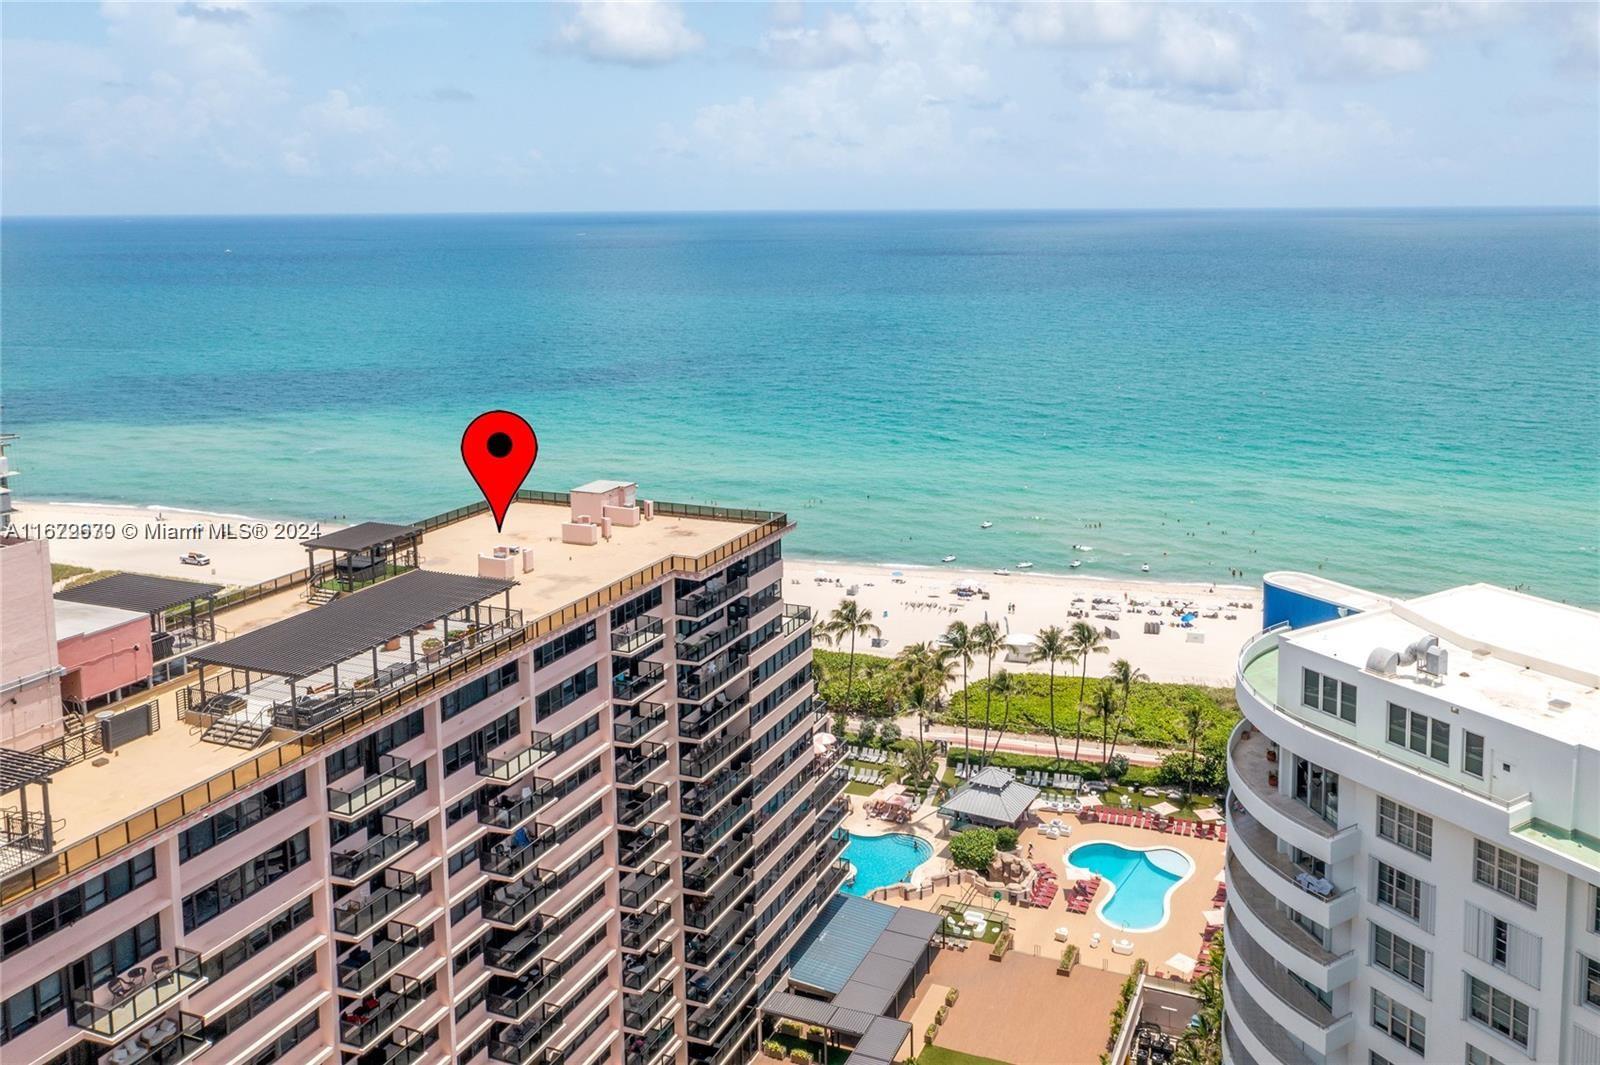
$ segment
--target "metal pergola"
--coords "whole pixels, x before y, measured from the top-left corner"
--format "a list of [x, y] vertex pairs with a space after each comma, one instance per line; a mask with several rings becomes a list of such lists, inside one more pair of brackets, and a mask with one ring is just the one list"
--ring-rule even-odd
[[307, 549], [309, 570], [315, 575], [318, 551], [329, 551], [331, 559], [334, 580], [344, 591], [353, 591], [356, 587], [395, 573], [417, 567], [422, 530], [418, 527], [374, 522], [365, 522], [300, 543]]

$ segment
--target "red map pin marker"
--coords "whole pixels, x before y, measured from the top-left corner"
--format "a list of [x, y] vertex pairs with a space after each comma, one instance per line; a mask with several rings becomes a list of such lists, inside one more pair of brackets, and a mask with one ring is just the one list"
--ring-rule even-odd
[[504, 518], [510, 504], [535, 462], [538, 450], [537, 438], [531, 426], [517, 414], [503, 410], [493, 410], [480, 415], [469, 424], [462, 436], [461, 453], [465, 464], [492, 510], [498, 531], [502, 529]]

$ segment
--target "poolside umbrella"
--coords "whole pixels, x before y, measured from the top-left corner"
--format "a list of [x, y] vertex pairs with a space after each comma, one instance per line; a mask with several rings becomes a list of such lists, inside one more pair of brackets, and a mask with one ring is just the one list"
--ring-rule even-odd
[[1168, 970], [1177, 974], [1186, 981], [1191, 978], [1197, 963], [1196, 959], [1186, 954], [1178, 953], [1166, 960], [1164, 967]]
[[1220, 868], [1214, 879], [1218, 883], [1226, 883], [1226, 871]]
[[1224, 910], [1221, 908], [1215, 908], [1202, 913], [1208, 927], [1213, 927], [1222, 926], [1224, 919]]
[[1195, 815], [1198, 820], [1209, 823], [1222, 820], [1223, 815], [1214, 807], [1203, 807], [1195, 811]]
[[1163, 817], [1169, 817], [1178, 812], [1179, 807], [1168, 801], [1163, 801], [1149, 808], [1147, 812]]

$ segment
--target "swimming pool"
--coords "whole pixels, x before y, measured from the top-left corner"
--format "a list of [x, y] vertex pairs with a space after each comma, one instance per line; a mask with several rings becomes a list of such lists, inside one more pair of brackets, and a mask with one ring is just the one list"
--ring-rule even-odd
[[865, 836], [848, 833], [850, 841], [842, 855], [854, 866], [854, 877], [841, 888], [844, 893], [864, 897], [873, 890], [905, 881], [914, 869], [932, 856], [933, 850], [929, 843], [915, 836], [901, 833], [871, 836]]
[[1092, 842], [1078, 845], [1066, 855], [1067, 866], [1100, 875], [1111, 892], [1100, 905], [1097, 912], [1106, 923], [1125, 931], [1142, 932], [1155, 930], [1165, 924], [1169, 913], [1169, 899], [1174, 889], [1192, 874], [1195, 864], [1185, 853], [1169, 847], [1131, 848], [1113, 842]]

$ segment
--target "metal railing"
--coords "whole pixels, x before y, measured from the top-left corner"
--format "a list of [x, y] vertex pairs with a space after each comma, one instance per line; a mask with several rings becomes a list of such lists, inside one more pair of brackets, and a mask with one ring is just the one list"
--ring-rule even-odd
[[637, 952], [654, 939], [657, 934], [671, 921], [671, 905], [663, 901], [653, 910], [630, 914], [621, 921], [621, 939], [622, 949], [627, 952]]
[[665, 669], [662, 663], [649, 661], [641, 672], [621, 674], [613, 678], [613, 698], [622, 702], [632, 702], [638, 700], [663, 683], [665, 678]]
[[698, 662], [742, 637], [748, 629], [748, 617], [728, 620], [725, 627], [699, 640], [679, 640], [676, 644], [676, 657], [683, 662]]
[[637, 704], [629, 715], [616, 719], [613, 725], [614, 739], [616, 743], [626, 745], [634, 744], [664, 723], [667, 716], [667, 709], [665, 705], [646, 701]]
[[379, 994], [372, 996], [377, 1004], [370, 1010], [358, 1006], [346, 1010], [340, 1020], [340, 1039], [347, 1045], [365, 1049], [420, 1003], [423, 999], [421, 984], [418, 980], [405, 976], [391, 976], [387, 987]]
[[670, 868], [663, 863], [657, 863], [645, 869], [631, 874], [622, 880], [619, 889], [619, 904], [625, 908], [635, 910], [640, 909], [646, 904], [670, 882]]
[[342, 991], [360, 993], [390, 974], [396, 967], [424, 947], [422, 930], [399, 922], [392, 922], [384, 933], [384, 939], [374, 944], [375, 949], [369, 952], [358, 947], [346, 954], [346, 960], [360, 951], [367, 955], [366, 960], [354, 965], [343, 959], [338, 965], [338, 985]]
[[530, 738], [531, 742], [509, 757], [494, 757], [486, 754], [477, 759], [476, 772], [478, 776], [506, 783], [513, 781], [541, 762], [553, 755], [554, 751], [551, 735], [535, 731]]
[[744, 576], [739, 576], [713, 589], [704, 588], [677, 599], [675, 606], [676, 613], [683, 617], [697, 618], [731, 599], [743, 594], [748, 589], [748, 579]]
[[332, 787], [327, 788], [330, 815], [346, 820], [355, 818], [365, 811], [397, 794], [414, 786], [411, 762], [397, 756], [386, 754], [378, 757], [379, 772], [365, 779], [354, 788], [347, 791]]
[[618, 865], [626, 869], [635, 869], [642, 866], [669, 842], [671, 836], [667, 827], [657, 822], [647, 822], [629, 835], [635, 837], [630, 840], [624, 841], [619, 838], [618, 855]]
[[144, 985], [115, 996], [104, 1006], [92, 1000], [93, 989], [84, 989], [73, 1002], [70, 1014], [74, 1025], [109, 1039], [117, 1039], [165, 1009], [178, 999], [206, 983], [199, 954], [182, 948], [175, 948], [173, 965], [162, 973], [151, 976]]
[[627, 655], [634, 655], [664, 637], [665, 626], [662, 619], [654, 616], [647, 616], [613, 632], [611, 639], [612, 650], [617, 653]]
[[[8, 906], [113, 856], [275, 774], [429, 696], [444, 689], [506, 655], [651, 586], [673, 573], [694, 574], [717, 568], [729, 558], [793, 527], [785, 514], [778, 512], [734, 509], [657, 502], [656, 514], [753, 523], [755, 527], [698, 556], [671, 555], [544, 615], [493, 641], [388, 691], [345, 716], [312, 729], [105, 828], [25, 870], [0, 881], [0, 906]], [[488, 504], [478, 503], [424, 520], [423, 529], [436, 528], [486, 510]], [[230, 603], [247, 601], [309, 580], [308, 570], [269, 582], [273, 589], [226, 599]], [[518, 493], [519, 501], [560, 503], [559, 493], [530, 494]]]
[[[643, 789], [632, 789], [618, 792], [618, 802], [617, 823], [621, 829], [638, 829], [643, 821], [666, 804], [669, 788], [664, 784], [657, 784]], [[643, 794], [636, 794], [642, 790]]]
[[[349, 938], [362, 937], [378, 923], [422, 895], [431, 886], [429, 881], [400, 870], [387, 870], [385, 874], [386, 884], [372, 893], [356, 907], [335, 905], [334, 925], [336, 933]], [[349, 896], [340, 903], [352, 901]]]
[[335, 878], [350, 881], [360, 880], [394, 857], [419, 843], [419, 828], [410, 821], [386, 814], [381, 827], [386, 831], [377, 838], [370, 841], [357, 851], [333, 853], [330, 871]]
[[709, 697], [729, 682], [746, 671], [749, 663], [748, 656], [737, 648], [729, 652], [727, 660], [718, 665], [716, 669], [693, 680], [685, 680], [678, 685], [678, 698], [692, 702], [699, 702]]
[[631, 757], [619, 752], [615, 760], [615, 774], [617, 784], [624, 787], [633, 785], [648, 775], [666, 764], [666, 747], [655, 743], [646, 743], [637, 749]]

